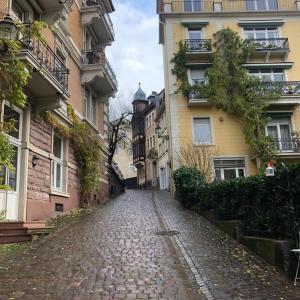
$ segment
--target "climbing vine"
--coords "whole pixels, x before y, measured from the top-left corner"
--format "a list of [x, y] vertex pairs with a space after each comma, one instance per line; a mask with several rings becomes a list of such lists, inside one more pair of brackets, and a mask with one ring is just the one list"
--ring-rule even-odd
[[[16, 24], [18, 30], [17, 39], [13, 40], [6, 38], [0, 38], [0, 53], [1, 57], [0, 64], [0, 116], [3, 116], [3, 105], [4, 101], [9, 101], [12, 107], [16, 106], [22, 109], [25, 105], [27, 100], [27, 96], [24, 90], [30, 79], [32, 70], [27, 63], [19, 59], [16, 55], [22, 48], [22, 44], [19, 39], [20, 34], [25, 34], [25, 30], [28, 39], [37, 38], [42, 40], [41, 30], [47, 27], [45, 23], [40, 21], [36, 21], [30, 25], [30, 32], [24, 24]], [[15, 130], [15, 125], [14, 120], [4, 120], [0, 119], [0, 167], [3, 166], [10, 169], [12, 168], [12, 162], [14, 155], [14, 151], [13, 147], [9, 142], [7, 135], [7, 133]], [[6, 187], [1, 186], [1, 189]]]
[[50, 112], [46, 112], [42, 114], [43, 119], [54, 128], [58, 131], [59, 134], [65, 138], [69, 138], [72, 144], [78, 166], [78, 173], [81, 183], [81, 207], [87, 207], [90, 203], [94, 195], [99, 189], [100, 179], [102, 172], [101, 168], [102, 158], [102, 146], [98, 136], [92, 127], [85, 122], [82, 122], [76, 115], [73, 108], [69, 105], [68, 108], [68, 115], [72, 122], [72, 126], [68, 127], [64, 125]]
[[235, 32], [229, 29], [223, 29], [214, 34], [214, 49], [212, 65], [206, 72], [207, 82], [196, 85], [191, 85], [188, 80], [187, 71], [187, 65], [186, 48], [182, 41], [179, 45], [179, 50], [174, 56], [171, 62], [174, 63], [173, 74], [176, 75], [179, 84], [177, 92], [189, 98], [190, 93], [195, 93], [208, 100], [215, 107], [233, 115], [241, 120], [246, 143], [249, 145], [254, 155], [260, 158], [263, 164], [270, 160], [274, 160], [276, 151], [273, 146], [272, 139], [265, 134], [265, 128], [268, 122], [268, 118], [266, 114], [270, 99], [278, 98], [279, 94], [276, 88], [271, 88], [259, 80], [249, 75], [243, 63], [246, 63], [254, 49], [253, 43], [242, 40]]

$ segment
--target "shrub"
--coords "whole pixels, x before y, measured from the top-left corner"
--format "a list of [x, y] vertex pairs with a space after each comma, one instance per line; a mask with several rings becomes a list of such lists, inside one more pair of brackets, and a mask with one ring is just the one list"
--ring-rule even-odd
[[246, 234], [278, 238], [290, 239], [295, 241], [298, 234], [300, 219], [300, 163], [286, 166], [282, 165], [278, 165], [274, 177], [268, 177], [261, 175], [253, 176], [245, 178], [239, 178], [228, 181], [206, 183], [200, 173], [196, 169], [185, 167], [178, 169], [174, 174], [176, 188], [183, 204], [187, 207], [196, 207], [202, 210], [214, 209], [219, 220], [226, 220], [241, 219], [243, 229]]

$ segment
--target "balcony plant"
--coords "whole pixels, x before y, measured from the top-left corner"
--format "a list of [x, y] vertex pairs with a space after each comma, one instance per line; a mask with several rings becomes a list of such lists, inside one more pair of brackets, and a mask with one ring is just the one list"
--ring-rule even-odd
[[241, 121], [246, 142], [249, 146], [255, 156], [259, 158], [264, 163], [275, 158], [276, 152], [273, 146], [271, 138], [265, 135], [265, 128], [268, 122], [266, 114], [269, 100], [280, 97], [274, 90], [268, 89], [260, 80], [249, 75], [247, 70], [244, 65], [255, 50], [255, 45], [249, 41], [241, 39], [238, 34], [230, 29], [223, 29], [214, 34], [214, 49], [212, 66], [206, 70], [207, 84], [197, 85], [193, 85], [188, 82], [187, 70], [186, 46], [180, 42], [178, 52], [174, 56], [171, 62], [174, 64], [173, 73], [177, 78], [178, 84], [177, 92], [188, 98], [191, 93], [201, 94], [205, 96], [212, 105], [232, 115]]
[[[27, 96], [24, 90], [30, 79], [32, 71], [28, 64], [18, 59], [16, 55], [22, 49], [22, 44], [18, 38], [22, 34], [24, 33], [25, 28], [25, 24], [15, 24], [17, 31], [17, 38], [13, 40], [8, 37], [0, 37], [0, 50], [1, 48], [0, 57], [0, 116], [3, 116], [3, 104], [5, 100], [9, 101], [12, 107], [16, 106], [20, 108], [24, 107], [27, 101]], [[3, 166], [7, 168], [12, 168], [12, 161], [14, 154], [14, 150], [10, 143], [6, 134], [11, 131], [15, 130], [13, 119], [7, 122], [0, 122], [0, 166]], [[41, 32], [47, 25], [43, 22], [37, 21], [31, 24], [30, 38], [35, 37], [42, 41], [42, 36]]]

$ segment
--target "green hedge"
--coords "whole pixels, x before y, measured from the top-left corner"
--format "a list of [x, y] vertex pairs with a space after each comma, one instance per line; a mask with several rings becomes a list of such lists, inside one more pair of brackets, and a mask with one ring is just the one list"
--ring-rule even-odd
[[184, 206], [190, 208], [196, 208], [202, 210], [214, 209], [219, 220], [226, 220], [241, 219], [243, 228], [246, 234], [276, 238], [282, 238], [296, 240], [297, 232], [299, 230], [300, 218], [300, 164], [285, 165], [278, 165], [274, 177], [259, 176], [254, 176], [226, 181], [206, 183], [198, 170], [192, 168], [182, 167], [174, 172], [174, 179], [178, 197]]

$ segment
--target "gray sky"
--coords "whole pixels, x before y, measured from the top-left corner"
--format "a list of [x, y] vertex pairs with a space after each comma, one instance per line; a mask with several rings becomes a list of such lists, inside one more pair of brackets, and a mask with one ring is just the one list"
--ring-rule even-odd
[[[113, 0], [116, 11], [111, 16], [116, 34], [115, 41], [111, 46], [106, 48], [106, 52], [110, 62], [113, 67], [118, 79], [119, 89], [117, 96], [123, 103], [130, 103], [134, 92], [138, 89], [138, 82], [141, 82], [143, 90], [149, 95], [153, 91], [159, 91], [164, 87], [163, 76], [162, 48], [158, 43], [158, 18], [156, 14], [156, 0]], [[113, 105], [114, 100], [110, 101]], [[119, 102], [119, 99], [114, 102]]]

